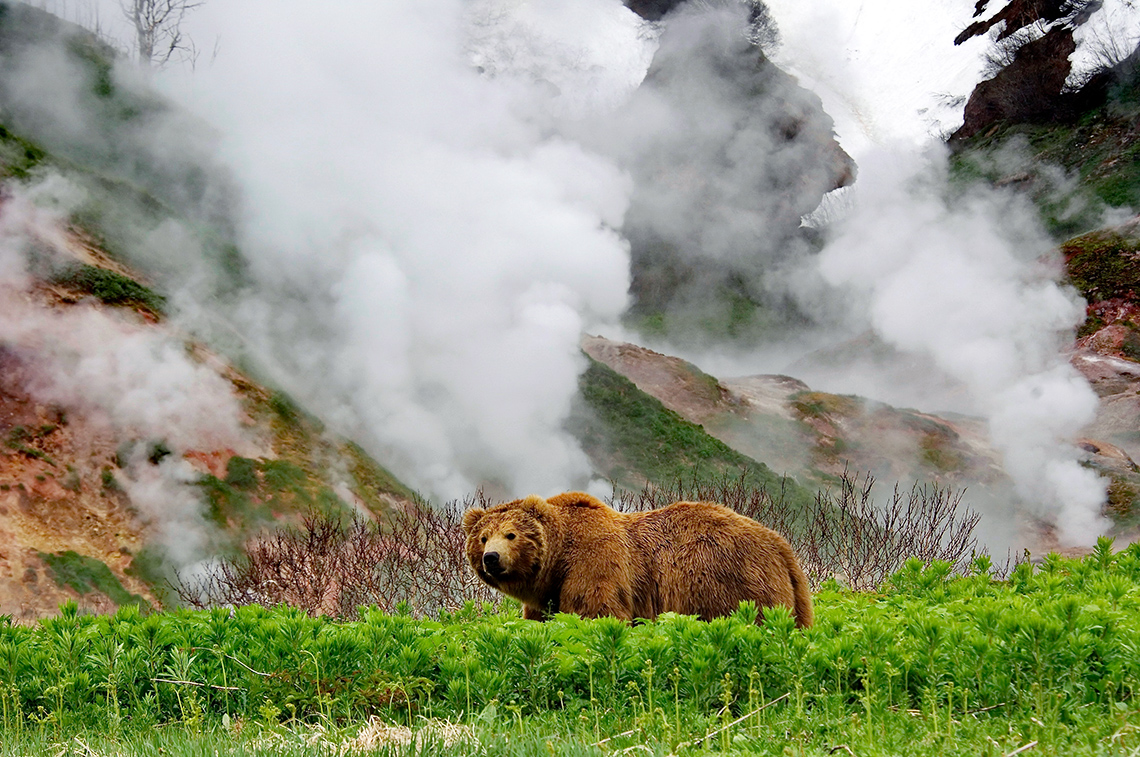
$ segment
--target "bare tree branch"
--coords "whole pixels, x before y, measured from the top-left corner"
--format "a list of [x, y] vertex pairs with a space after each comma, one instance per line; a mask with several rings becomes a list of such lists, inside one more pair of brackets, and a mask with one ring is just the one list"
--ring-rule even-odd
[[205, 0], [119, 0], [125, 17], [131, 24], [135, 33], [135, 48], [138, 61], [144, 65], [160, 68], [176, 60], [195, 62], [198, 56], [198, 51], [192, 40], [182, 32], [182, 23], [189, 12], [204, 5]]

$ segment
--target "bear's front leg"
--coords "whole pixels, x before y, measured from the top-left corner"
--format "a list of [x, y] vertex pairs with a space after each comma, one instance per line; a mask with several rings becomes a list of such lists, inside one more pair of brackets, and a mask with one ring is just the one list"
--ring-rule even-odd
[[524, 619], [544, 622], [547, 618], [546, 614], [541, 609], [524, 603], [522, 615]]
[[612, 576], [606, 579], [592, 580], [585, 577], [581, 580], [567, 580], [563, 586], [560, 601], [560, 611], [575, 613], [585, 618], [608, 617], [616, 617], [626, 621], [633, 621], [631, 595], [628, 585], [615, 582]]

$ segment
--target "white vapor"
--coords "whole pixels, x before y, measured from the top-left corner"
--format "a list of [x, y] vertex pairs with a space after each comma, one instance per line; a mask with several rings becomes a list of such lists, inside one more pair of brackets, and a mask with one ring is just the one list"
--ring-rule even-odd
[[1003, 455], [1006, 469], [1026, 510], [1057, 526], [1059, 539], [1068, 544], [1088, 544], [1108, 526], [1100, 511], [1105, 499], [1105, 483], [1080, 464], [1072, 441], [1094, 417], [1098, 399], [1086, 381], [1067, 362], [1062, 351], [1084, 316], [1083, 302], [1074, 290], [1054, 283], [1058, 274], [1053, 246], [1033, 221], [1032, 213], [1013, 197], [977, 186], [961, 197], [949, 197], [945, 179], [945, 156], [938, 150], [917, 154], [897, 147], [867, 154], [856, 190], [854, 207], [820, 256], [818, 269], [831, 285], [860, 295], [850, 317], [863, 318], [880, 338], [905, 353], [923, 355], [964, 386], [976, 410], [988, 419], [991, 439]]
[[[81, 417], [92, 433], [106, 432], [123, 441], [165, 442], [173, 452], [227, 448], [249, 453], [252, 446], [243, 428], [244, 414], [231, 386], [211, 369], [189, 358], [183, 339], [112, 309], [85, 303], [65, 308], [46, 307], [32, 291], [31, 265], [65, 266], [73, 263], [57, 248], [69, 206], [80, 199], [81, 190], [55, 175], [6, 197], [0, 209], [0, 347], [19, 358], [20, 383], [37, 402], [57, 406], [74, 417]], [[120, 480], [145, 524], [179, 564], [202, 558], [210, 533], [194, 481], [198, 477], [177, 454], [158, 467], [134, 460]], [[148, 444], [135, 445], [144, 458]]]
[[[618, 233], [628, 202], [630, 179], [611, 163], [550, 131], [551, 122], [606, 104], [643, 76], [649, 37], [619, 0], [592, 0], [569, 26], [558, 2], [473, 4], [452, 0], [338, 3], [334, 8], [293, 0], [272, 4], [239, 1], [206, 3], [191, 20], [225, 40], [215, 63], [182, 82], [170, 71], [166, 84], [221, 131], [223, 155], [244, 191], [239, 243], [250, 262], [251, 285], [228, 320], [274, 380], [392, 465], [408, 483], [437, 498], [459, 498], [485, 482], [517, 494], [587, 484], [591, 467], [574, 440], [562, 429], [584, 364], [577, 341], [588, 324], [615, 320], [626, 307], [629, 272], [628, 247]], [[616, 42], [599, 51], [589, 37], [599, 28], [612, 30]], [[536, 62], [545, 40], [557, 40], [552, 57]]]

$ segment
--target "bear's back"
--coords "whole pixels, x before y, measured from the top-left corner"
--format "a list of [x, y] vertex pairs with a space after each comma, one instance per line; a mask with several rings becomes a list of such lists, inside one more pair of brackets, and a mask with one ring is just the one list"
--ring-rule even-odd
[[635, 551], [640, 555], [639, 590], [634, 593], [644, 599], [638, 613], [645, 617], [653, 617], [662, 612], [678, 612], [708, 619], [725, 615], [735, 610], [740, 601], [749, 599], [761, 606], [785, 605], [794, 608], [794, 594], [789, 575], [789, 559], [794, 560], [787, 542], [774, 531], [721, 505], [705, 502], [679, 502], [660, 509], [631, 515], [630, 532]]

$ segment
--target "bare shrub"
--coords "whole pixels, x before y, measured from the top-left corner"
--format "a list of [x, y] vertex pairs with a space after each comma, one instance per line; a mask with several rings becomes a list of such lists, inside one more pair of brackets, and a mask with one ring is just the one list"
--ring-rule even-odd
[[280, 530], [247, 543], [237, 558], [215, 562], [193, 576], [180, 576], [175, 588], [182, 602], [192, 607], [261, 604], [267, 606], [292, 605], [312, 615], [326, 615], [339, 618], [356, 617], [362, 606], [376, 606], [387, 612], [401, 610], [420, 616], [443, 609], [457, 609], [467, 601], [498, 603], [501, 597], [479, 582], [470, 569], [465, 555], [462, 512], [472, 506], [491, 506], [481, 493], [439, 509], [425, 505], [394, 511], [384, 523], [358, 519], [346, 521], [334, 515], [309, 515], [298, 528]]
[[[352, 618], [365, 606], [377, 606], [386, 612], [403, 611], [421, 617], [443, 609], [456, 610], [469, 601], [498, 604], [502, 597], [478, 581], [467, 562], [461, 514], [472, 506], [493, 506], [481, 493], [439, 509], [424, 505], [395, 512], [383, 523], [321, 515], [307, 517], [299, 528], [278, 531], [248, 543], [236, 559], [217, 561], [193, 577], [181, 577], [176, 589], [183, 602], [193, 607], [257, 604], [297, 606], [312, 615]], [[844, 475], [835, 490], [821, 491], [808, 507], [787, 502], [782, 491], [773, 493], [743, 478], [714, 481], [679, 481], [670, 486], [647, 487], [639, 492], [616, 490], [610, 504], [622, 512], [647, 511], [681, 500], [716, 501], [787, 536], [815, 588], [831, 577], [856, 590], [873, 590], [912, 556], [928, 564], [935, 560], [946, 560], [956, 572], [967, 572], [978, 548], [973, 532], [980, 515], [961, 506], [962, 493], [933, 486], [916, 486], [906, 493], [897, 488], [881, 502], [873, 497], [874, 478]]]
[[783, 534], [792, 545], [814, 587], [830, 577], [856, 590], [870, 590], [883, 582], [913, 556], [928, 564], [936, 560], [946, 560], [956, 572], [965, 572], [979, 548], [973, 533], [981, 515], [961, 505], [962, 493], [931, 485], [916, 485], [905, 493], [896, 486], [890, 496], [879, 502], [873, 495], [875, 479], [869, 475], [862, 478], [845, 473], [835, 490], [821, 490], [807, 508], [789, 505], [781, 492], [774, 494], [749, 484], [746, 478], [721, 480], [717, 482], [679, 482], [667, 487], [649, 487], [637, 493], [616, 492], [613, 504], [616, 509], [630, 512], [654, 509], [679, 500], [718, 502]]

